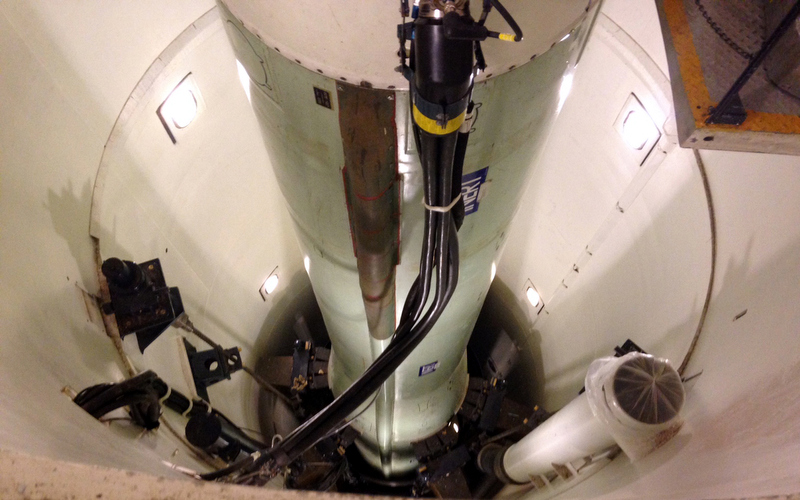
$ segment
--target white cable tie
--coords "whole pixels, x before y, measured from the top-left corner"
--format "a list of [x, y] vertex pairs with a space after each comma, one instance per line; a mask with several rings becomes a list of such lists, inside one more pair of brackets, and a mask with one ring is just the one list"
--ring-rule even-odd
[[188, 398], [189, 402], [189, 406], [182, 414], [181, 413], [182, 417], [187, 417], [189, 413], [192, 409], [194, 404], [192, 399], [190, 398]]
[[429, 205], [424, 202], [424, 198], [422, 203], [424, 207], [428, 210], [433, 212], [446, 213], [450, 211], [457, 203], [461, 198], [461, 192], [456, 198], [455, 197], [450, 204], [444, 207], [432, 206]]
[[166, 400], [168, 399], [172, 392], [172, 390], [171, 386], [167, 385], [167, 390], [164, 396], [159, 399], [159, 405], [163, 405]]

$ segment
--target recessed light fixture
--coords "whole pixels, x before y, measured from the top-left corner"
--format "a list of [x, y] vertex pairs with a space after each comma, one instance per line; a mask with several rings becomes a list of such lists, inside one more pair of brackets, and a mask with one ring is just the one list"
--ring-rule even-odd
[[634, 109], [629, 112], [623, 121], [622, 130], [622, 135], [624, 140], [632, 149], [641, 150], [645, 145], [652, 134], [653, 125], [651, 120], [647, 117], [643, 111]]
[[526, 297], [530, 304], [534, 307], [538, 306], [541, 301], [538, 293], [531, 285], [526, 290]]
[[635, 95], [631, 93], [615, 122], [614, 127], [627, 145], [632, 151], [641, 166], [660, 138], [661, 134], [653, 119]]
[[267, 294], [271, 294], [275, 289], [279, 283], [279, 279], [277, 275], [273, 274], [267, 278], [264, 284], [264, 289]]
[[279, 283], [278, 269], [276, 267], [260, 287], [259, 292], [263, 300], [266, 301], [268, 295], [272, 294], [276, 289]]
[[173, 89], [159, 107], [157, 108], [156, 112], [172, 142], [177, 143], [175, 135], [176, 131], [186, 128], [192, 123], [202, 107], [202, 99], [199, 90], [190, 73], [185, 77]]
[[197, 100], [191, 89], [185, 86], [182, 86], [175, 89], [166, 100], [162, 108], [162, 112], [168, 120], [170, 120], [177, 128], [181, 129], [187, 127], [195, 118], [198, 109]]
[[530, 279], [528, 279], [525, 284], [523, 290], [526, 300], [531, 307], [535, 310], [535, 314], [539, 314], [544, 308], [544, 304], [540, 295], [538, 291], [532, 283]]

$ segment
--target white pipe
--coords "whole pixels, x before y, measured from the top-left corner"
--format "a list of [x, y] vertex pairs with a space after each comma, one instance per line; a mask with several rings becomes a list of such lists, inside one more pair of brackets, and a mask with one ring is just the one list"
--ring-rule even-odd
[[515, 482], [522, 483], [529, 481], [531, 477], [551, 471], [554, 464], [563, 465], [594, 454], [617, 444], [633, 460], [643, 457], [670, 439], [680, 428], [683, 423], [679, 413], [684, 399], [683, 386], [677, 373], [666, 360], [638, 353], [631, 353], [619, 358], [601, 358], [592, 363], [586, 377], [586, 392], [575, 399], [515, 444], [509, 447], [503, 455], [502, 464], [506, 476]]
[[572, 401], [506, 451], [503, 458], [503, 467], [507, 476], [516, 482], [522, 483], [530, 481], [530, 475], [542, 474], [553, 469], [552, 463], [564, 464], [581, 457], [587, 456], [614, 445], [615, 441], [602, 422], [593, 415], [586, 392]]

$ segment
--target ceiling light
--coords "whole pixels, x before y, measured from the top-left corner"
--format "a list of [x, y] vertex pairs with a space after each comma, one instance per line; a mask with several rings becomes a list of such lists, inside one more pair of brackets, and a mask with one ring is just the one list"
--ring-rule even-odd
[[491, 268], [491, 275], [490, 282], [493, 282], [494, 278], [495, 278], [497, 270], [496, 264], [493, 261]]
[[197, 100], [192, 91], [188, 86], [178, 86], [165, 101], [162, 108], [162, 112], [165, 118], [172, 122], [176, 127], [180, 129], [184, 128], [190, 124], [196, 116], [198, 107]]
[[305, 271], [306, 269], [307, 275], [310, 271], [310, 260], [309, 256], [305, 256], [303, 260]]
[[259, 292], [263, 300], [266, 301], [268, 295], [272, 294], [276, 289], [279, 283], [279, 278], [277, 272], [277, 266], [273, 271], [267, 278], [261, 286]]
[[537, 291], [533, 287], [529, 286], [526, 291], [526, 296], [530, 304], [535, 308], [540, 302], [540, 297]]
[[630, 94], [614, 123], [614, 127], [630, 150], [630, 153], [638, 164], [642, 165], [661, 137], [661, 132], [650, 114], [634, 94]]
[[622, 135], [624, 140], [632, 149], [641, 150], [652, 136], [656, 135], [657, 131], [649, 118], [643, 110], [638, 110], [634, 109], [629, 112], [623, 121], [622, 130]]
[[177, 144], [176, 135], [178, 131], [187, 127], [204, 108], [203, 100], [195, 81], [190, 73], [183, 78], [172, 90], [156, 111], [159, 118], [173, 144]]
[[279, 278], [275, 273], [267, 278], [264, 284], [264, 289], [267, 294], [271, 294], [276, 288], [279, 282]]

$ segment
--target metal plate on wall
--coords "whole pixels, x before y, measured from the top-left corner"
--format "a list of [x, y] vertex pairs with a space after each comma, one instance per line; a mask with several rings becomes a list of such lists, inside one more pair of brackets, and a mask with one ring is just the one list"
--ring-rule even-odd
[[706, 123], [712, 107], [717, 105], [773, 30], [771, 3], [763, 0], [748, 2], [714, 2], [707, 0], [657, 0], [658, 8], [667, 55], [680, 143], [683, 147], [800, 155], [800, 97], [792, 95], [781, 82], [774, 82], [767, 68], [774, 63], [775, 57], [788, 52], [786, 46], [800, 45], [800, 33], [792, 28], [781, 38], [765, 64], [761, 64], [739, 93], [747, 117], [740, 125], [714, 124]]

